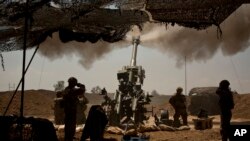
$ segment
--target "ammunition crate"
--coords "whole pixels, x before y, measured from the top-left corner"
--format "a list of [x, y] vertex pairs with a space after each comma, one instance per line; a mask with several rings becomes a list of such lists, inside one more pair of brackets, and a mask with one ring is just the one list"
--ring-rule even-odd
[[200, 130], [211, 129], [213, 126], [213, 119], [215, 118], [211, 117], [213, 118], [201, 118], [193, 119], [194, 125], [196, 130]]

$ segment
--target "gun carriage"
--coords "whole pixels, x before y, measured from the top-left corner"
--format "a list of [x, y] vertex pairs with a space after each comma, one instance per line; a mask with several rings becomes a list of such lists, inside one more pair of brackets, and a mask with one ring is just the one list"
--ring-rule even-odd
[[109, 118], [109, 124], [114, 125], [118, 125], [130, 122], [137, 124], [142, 123], [142, 121], [146, 119], [145, 113], [149, 112], [146, 110], [145, 105], [150, 103], [151, 102], [149, 94], [145, 94], [143, 89], [142, 88], [145, 76], [145, 70], [141, 67], [143, 66], [137, 66], [136, 62], [137, 50], [138, 46], [140, 42], [139, 38], [134, 38], [133, 41], [133, 47], [131, 61], [129, 66], [123, 66], [123, 68], [122, 69], [118, 71], [117, 76], [119, 83], [118, 89], [117, 89], [113, 99], [109, 98], [108, 96], [104, 96], [105, 101], [102, 105], [108, 105], [110, 110], [107, 113], [107, 114]]

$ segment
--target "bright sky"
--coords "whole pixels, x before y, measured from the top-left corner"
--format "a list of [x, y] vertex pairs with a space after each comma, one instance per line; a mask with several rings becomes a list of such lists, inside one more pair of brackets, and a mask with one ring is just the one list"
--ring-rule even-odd
[[[79, 55], [70, 55], [55, 59], [52, 61], [38, 53], [32, 63], [30, 68], [27, 73], [25, 89], [43, 89], [54, 90], [54, 84], [61, 80], [65, 81], [65, 85], [67, 85], [67, 79], [72, 76], [76, 77], [80, 83], [85, 84], [88, 92], [95, 86], [106, 87], [108, 92], [114, 92], [118, 88], [117, 73], [124, 66], [130, 64], [132, 46], [128, 44], [128, 46], [124, 48], [117, 48], [106, 54], [100, 59], [95, 61], [90, 69], [86, 69], [81, 65], [79, 63]], [[224, 79], [228, 79], [230, 81], [232, 90], [235, 90], [240, 93], [250, 93], [250, 66], [249, 62], [250, 58], [250, 47], [245, 48], [231, 56], [224, 56], [220, 47], [213, 57], [204, 61], [198, 60], [200, 61], [187, 62], [187, 91], [195, 87], [199, 87], [218, 86], [219, 82]], [[152, 47], [147, 47], [139, 45], [137, 57], [137, 65], [142, 65], [146, 72], [146, 77], [144, 81], [143, 89], [147, 92], [151, 92], [152, 90], [156, 90], [161, 94], [173, 94], [178, 86], [185, 88], [185, 71], [184, 66], [176, 68], [177, 58], [173, 52], [167, 52], [171, 49], [171, 45], [168, 50], [162, 51], [161, 49]], [[14, 51], [12, 52], [6, 52], [2, 53], [4, 58], [5, 72], [0, 67], [0, 91], [5, 91], [9, 90], [9, 84], [12, 87], [17, 85], [21, 78], [22, 70], [22, 51]], [[250, 13], [249, 15], [250, 5], [243, 7], [248, 18], [243, 18], [240, 12], [236, 12], [230, 16], [236, 19], [232, 27], [243, 27], [243, 30], [235, 30], [235, 34], [232, 39], [226, 37], [231, 37], [233, 30], [227, 34], [226, 30], [230, 30], [231, 24], [233, 20], [227, 19], [222, 25], [229, 25], [225, 29], [225, 35], [223, 39], [231, 41], [228, 45], [231, 43], [235, 43], [236, 40], [241, 41], [241, 32], [248, 31], [250, 30], [242, 26], [239, 26], [237, 18], [242, 18], [245, 22], [244, 26], [249, 27]], [[167, 41], [174, 41], [170, 37], [179, 36], [185, 36], [184, 32], [180, 32], [180, 34], [172, 34], [171, 29], [168, 35], [163, 34], [163, 37], [170, 36], [166, 37]], [[208, 37], [212, 41], [216, 41], [216, 32], [202, 38], [200, 42], [209, 42]], [[27, 64], [34, 50], [32, 49], [27, 51]], [[249, 42], [249, 34], [247, 34], [243, 34], [246, 39], [244, 43]], [[158, 35], [158, 33], [150, 32], [149, 36]], [[187, 42], [194, 41], [192, 38], [188, 38]], [[155, 41], [154, 46], [160, 45], [160, 43], [156, 42]], [[160, 29], [154, 32], [163, 31], [164, 30]], [[196, 46], [196, 41], [191, 44]], [[187, 38], [182, 38], [185, 42]]]

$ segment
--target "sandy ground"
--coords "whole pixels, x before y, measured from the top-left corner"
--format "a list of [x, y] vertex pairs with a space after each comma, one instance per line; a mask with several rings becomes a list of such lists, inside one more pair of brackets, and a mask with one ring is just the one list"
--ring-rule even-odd
[[[192, 119], [193, 119], [197, 118], [193, 116], [189, 116], [188, 119], [190, 130], [178, 131], [170, 132], [172, 131], [161, 131], [147, 132], [143, 133], [150, 136], [150, 141], [219, 141], [221, 140], [220, 133], [220, 117], [218, 116], [211, 116], [214, 117], [213, 123], [213, 127], [212, 129], [200, 130], [196, 130], [194, 127], [194, 125]], [[246, 124], [250, 125], [250, 119], [242, 119], [236, 118], [238, 119], [232, 119], [231, 123], [234, 124]], [[122, 137], [122, 135], [111, 134], [109, 133], [105, 133], [104, 137], [109, 139], [112, 138], [116, 139], [116, 140], [120, 141]], [[60, 141], [63, 141], [63, 137], [64, 135], [63, 131], [61, 131], [57, 132]], [[75, 136], [76, 137], [75, 141], [79, 141], [81, 136], [81, 132], [77, 132]]]
[[[188, 121], [191, 128], [190, 130], [170, 132], [171, 131], [166, 131], [146, 132], [145, 134], [150, 136], [150, 141], [220, 141], [220, 119], [218, 115], [209, 117], [214, 117], [213, 124], [213, 128], [204, 130], [195, 130], [192, 119], [197, 118], [193, 116], [189, 116]], [[55, 98], [55, 92], [43, 90], [30, 90], [26, 91], [25, 104], [25, 115], [37, 117], [46, 118], [53, 122], [54, 118], [54, 114], [53, 110], [54, 103], [53, 99]], [[246, 124], [250, 125], [250, 112], [249, 108], [250, 102], [250, 94], [246, 94], [244, 95], [240, 95], [235, 97], [235, 104], [236, 102], [235, 108], [233, 111], [233, 115], [232, 124]], [[173, 115], [173, 110], [167, 103], [169, 97], [165, 96], [154, 97], [153, 105], [148, 106], [151, 107], [155, 107], [154, 112], [158, 113], [160, 108], [167, 108], [170, 112], [170, 116]], [[2, 115], [11, 96], [13, 92], [0, 92], [0, 114]], [[8, 115], [14, 114], [18, 115], [19, 109], [20, 94], [17, 94], [13, 101], [7, 114]], [[88, 109], [92, 105], [99, 104], [103, 100], [101, 96], [91, 94], [87, 96], [91, 104], [88, 104]], [[122, 135], [117, 135], [113, 134], [105, 133], [105, 138], [114, 138], [121, 141]], [[63, 137], [64, 135], [63, 131], [57, 131], [58, 137], [60, 141], [63, 141]], [[82, 133], [78, 131], [75, 136], [77, 141], [79, 140]], [[87, 108], [86, 113], [89, 112]]]

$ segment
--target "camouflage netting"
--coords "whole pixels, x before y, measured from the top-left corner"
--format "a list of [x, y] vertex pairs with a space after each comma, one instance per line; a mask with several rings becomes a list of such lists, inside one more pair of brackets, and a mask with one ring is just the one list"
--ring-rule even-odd
[[219, 100], [219, 97], [216, 93], [216, 91], [218, 87], [198, 87], [200, 88], [195, 88], [191, 89], [190, 94], [189, 92], [190, 100], [190, 104], [188, 107], [188, 109], [191, 115], [198, 115], [198, 114], [202, 108], [208, 112], [208, 115], [216, 115], [220, 114], [220, 109], [218, 104]]
[[[123, 39], [125, 35], [129, 30], [132, 25], [141, 25], [148, 21], [152, 21], [162, 23], [178, 24], [182, 26], [198, 29], [204, 29], [212, 25], [218, 26], [224, 20], [243, 3], [249, 3], [250, 0], [205, 0], [201, 1], [195, 0], [71, 0], [36, 0], [30, 2], [28, 8], [27, 8], [22, 0], [0, 0], [0, 52], [16, 50], [22, 49], [24, 20], [25, 15], [29, 18], [29, 31], [27, 45], [29, 47], [36, 46], [45, 40], [47, 36], [51, 36], [53, 32], [59, 31], [60, 39], [64, 42], [66, 42], [74, 40], [82, 42], [89, 41], [93, 43], [102, 40], [109, 42], [116, 42]], [[26, 9], [28, 10], [26, 15], [25, 13]]]

